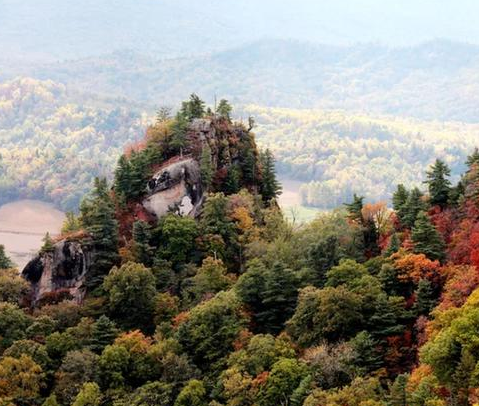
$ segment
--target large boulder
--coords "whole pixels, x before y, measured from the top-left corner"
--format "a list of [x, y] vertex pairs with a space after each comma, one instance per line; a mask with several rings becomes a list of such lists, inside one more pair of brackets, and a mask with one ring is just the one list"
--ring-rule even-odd
[[53, 250], [48, 252], [41, 252], [26, 265], [22, 272], [22, 276], [31, 283], [33, 292], [33, 304], [37, 303], [45, 294], [50, 294], [58, 291], [67, 292], [78, 302], [82, 301], [84, 294], [84, 281], [92, 262], [92, 252], [84, 248], [80, 242], [64, 240], [55, 244]]
[[148, 193], [147, 197], [143, 200], [143, 206], [148, 212], [155, 215], [159, 218], [171, 211], [184, 215], [196, 216], [202, 203], [203, 196], [200, 169], [197, 161], [191, 157], [176, 157], [163, 165], [154, 175], [149, 181], [147, 187]]

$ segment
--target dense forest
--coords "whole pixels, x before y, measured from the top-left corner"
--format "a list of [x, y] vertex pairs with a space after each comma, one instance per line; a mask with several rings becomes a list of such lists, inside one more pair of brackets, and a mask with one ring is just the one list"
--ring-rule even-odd
[[[469, 151], [474, 147], [479, 129], [478, 125], [453, 122], [441, 123], [385, 116], [375, 116], [337, 111], [270, 108], [249, 105], [238, 106], [233, 114], [246, 120], [250, 116], [255, 118], [258, 144], [273, 151], [277, 160], [277, 168], [279, 176], [304, 182], [301, 192], [302, 204], [329, 210], [351, 199], [354, 193], [365, 194], [367, 201], [390, 201], [395, 183], [402, 183], [409, 187], [421, 186], [421, 175], [437, 156], [451, 167], [453, 180], [457, 180], [465, 167], [463, 163]], [[82, 195], [88, 190], [95, 176], [110, 176], [113, 172], [117, 157], [127, 145], [141, 139], [146, 124], [154, 120], [153, 111], [146, 105], [136, 105], [121, 99], [105, 99], [78, 92], [60, 83], [23, 78], [0, 84], [0, 204], [21, 198], [34, 198], [52, 202], [64, 210], [76, 210]]]
[[91, 89], [102, 95], [121, 97], [155, 106], [160, 94], [163, 104], [175, 105], [192, 90], [212, 101], [216, 93], [238, 104], [252, 103], [270, 107], [338, 109], [367, 114], [383, 114], [412, 117], [429, 120], [475, 122], [479, 119], [476, 107], [478, 103], [477, 73], [479, 64], [479, 46], [440, 40], [408, 47], [390, 47], [374, 44], [366, 44], [351, 46], [334, 46], [287, 40], [262, 40], [212, 52], [193, 51], [186, 55], [163, 54], [159, 52], [143, 53], [137, 48], [117, 51], [102, 55], [95, 54], [81, 58], [40, 62], [23, 62], [12, 65], [9, 59], [3, 62], [0, 55], [0, 80], [12, 79], [20, 75], [59, 82], [81, 91]]
[[304, 205], [328, 209], [336, 207], [352, 199], [354, 193], [363, 194], [369, 201], [390, 200], [396, 183], [402, 183], [410, 187], [417, 186], [422, 188], [422, 175], [433, 160], [437, 157], [448, 163], [452, 171], [453, 179], [458, 180], [465, 167], [464, 163], [468, 154], [476, 145], [479, 126], [475, 124], [429, 122], [388, 116], [379, 117], [347, 113], [343, 111], [301, 110], [247, 106], [240, 112], [242, 116], [252, 115], [256, 118], [258, 143], [273, 150], [277, 160], [277, 169], [282, 177], [299, 180], [305, 183], [301, 189], [301, 197]]
[[[466, 160], [464, 174], [452, 184], [448, 164], [439, 158], [423, 175], [427, 192], [398, 185], [393, 197], [394, 210], [389, 210], [384, 203], [366, 203], [363, 195], [355, 195], [347, 204], [300, 227], [285, 220], [275, 200], [280, 192], [270, 151], [257, 151], [251, 118], [246, 124], [232, 122], [230, 104], [222, 99], [215, 110], [207, 107], [195, 94], [173, 115], [165, 109], [159, 112], [156, 122], [147, 129], [145, 139], [129, 147], [119, 160], [112, 183], [98, 177], [81, 203], [79, 217], [70, 213], [58, 241], [46, 236], [40, 258], [52, 259], [59, 243], [76, 240], [90, 247], [93, 262], [85, 278], [84, 294], [73, 300], [69, 289], [51, 291], [32, 302], [31, 287], [16, 271], [0, 249], [0, 404], [5, 405], [54, 405], [289, 406], [423, 406], [467, 405], [477, 403], [479, 382], [478, 320], [479, 270], [479, 150], [475, 150]], [[205, 199], [196, 217], [178, 216], [176, 208], [158, 219], [147, 215], [141, 207], [152, 174], [161, 166], [189, 156], [198, 162]], [[213, 138], [192, 137], [192, 129], [208, 122]]]
[[49, 81], [41, 81], [23, 78], [0, 84], [0, 204], [20, 198], [34, 198], [52, 202], [63, 209], [72, 210], [77, 208], [80, 200], [92, 183], [95, 176], [111, 174], [117, 158], [127, 143], [141, 138], [147, 122], [146, 118], [138, 113], [132, 113], [120, 102], [113, 103], [70, 93], [63, 85]]

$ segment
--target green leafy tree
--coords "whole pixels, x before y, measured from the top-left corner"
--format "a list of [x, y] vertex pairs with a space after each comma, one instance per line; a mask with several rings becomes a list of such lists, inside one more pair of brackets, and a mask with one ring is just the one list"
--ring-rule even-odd
[[9, 347], [17, 340], [25, 338], [27, 329], [31, 323], [31, 319], [27, 316], [23, 310], [19, 309], [17, 305], [10, 303], [4, 303], [0, 302], [0, 351]]
[[106, 179], [102, 179], [96, 178], [93, 191], [88, 197], [84, 199], [81, 205], [81, 221], [83, 226], [90, 235], [93, 255], [92, 266], [88, 274], [87, 284], [90, 286], [96, 286], [101, 283], [104, 277], [118, 261], [118, 224], [115, 215], [115, 206], [110, 196]]
[[159, 256], [163, 259], [170, 261], [175, 264], [188, 262], [192, 257], [195, 246], [195, 240], [198, 235], [198, 227], [196, 221], [189, 217], [184, 217], [173, 214], [168, 214], [160, 219], [159, 226], [155, 231], [158, 235], [158, 239], [160, 242]]
[[86, 382], [95, 381], [99, 379], [99, 373], [98, 366], [99, 356], [86, 349], [68, 352], [63, 360], [61, 365], [57, 372], [56, 377], [55, 393], [62, 404], [72, 404]]
[[44, 402], [43, 401], [42, 406], [60, 406], [58, 402], [55, 394], [51, 394], [50, 396], [46, 398]]
[[0, 269], [0, 302], [8, 302], [16, 304], [19, 304], [21, 300], [29, 291], [31, 287], [29, 283], [19, 275], [18, 271], [14, 269]]
[[324, 340], [328, 340], [332, 341], [349, 338], [358, 332], [363, 323], [363, 317], [361, 311], [361, 296], [347, 290], [343, 285], [336, 288], [328, 287], [322, 290], [311, 287], [307, 287], [301, 290], [297, 306], [294, 314], [288, 323], [288, 331], [295, 341], [300, 345], [305, 347], [317, 344]]
[[260, 153], [260, 162], [262, 174], [262, 179], [260, 187], [260, 192], [263, 198], [267, 202], [276, 198], [281, 192], [281, 186], [276, 177], [275, 168], [275, 162], [274, 157], [272, 153], [268, 148]]
[[446, 177], [450, 176], [450, 169], [444, 161], [437, 159], [430, 169], [427, 173], [427, 180], [424, 182], [428, 185], [429, 191], [430, 205], [437, 205], [443, 208], [447, 205], [449, 198], [451, 190], [451, 184], [448, 178]]
[[81, 228], [81, 223], [78, 217], [72, 212], [66, 212], [66, 217], [61, 230], [62, 234], [66, 234], [76, 232], [80, 230]]
[[177, 333], [178, 341], [192, 358], [194, 363], [203, 370], [213, 369], [219, 371], [225, 362], [224, 358], [231, 350], [233, 342], [236, 339], [246, 320], [244, 315], [241, 311], [241, 303], [232, 292], [219, 292], [214, 298], [195, 307], [190, 311], [188, 317], [179, 327]]
[[102, 400], [102, 396], [100, 388], [97, 383], [90, 382], [85, 383], [72, 404], [72, 406], [100, 406]]
[[418, 215], [411, 233], [411, 238], [414, 244], [414, 253], [422, 253], [432, 260], [439, 260], [441, 261], [445, 259], [445, 244], [441, 236], [432, 223], [426, 213], [422, 212], [418, 214]]
[[128, 351], [125, 347], [117, 345], [110, 345], [105, 348], [100, 357], [99, 362], [99, 366], [101, 373], [101, 379], [102, 387], [107, 389], [109, 388], [113, 389], [120, 388], [125, 385], [130, 362], [130, 355]]
[[207, 394], [203, 383], [198, 380], [194, 379], [189, 381], [185, 387], [182, 390], [175, 401], [174, 406], [208, 406]]
[[290, 398], [301, 383], [303, 379], [307, 376], [308, 372], [306, 365], [295, 359], [281, 359], [274, 364], [264, 386], [260, 391], [258, 398], [258, 404], [262, 406], [268, 406], [279, 405], [285, 402], [288, 402]]
[[103, 286], [108, 296], [108, 302], [109, 312], [112, 318], [117, 321], [119, 325], [126, 329], [132, 329], [139, 328], [146, 331], [151, 330], [155, 304], [156, 289], [155, 286], [155, 279], [151, 271], [140, 264], [130, 262], [123, 265], [119, 268], [114, 267], [105, 279]]

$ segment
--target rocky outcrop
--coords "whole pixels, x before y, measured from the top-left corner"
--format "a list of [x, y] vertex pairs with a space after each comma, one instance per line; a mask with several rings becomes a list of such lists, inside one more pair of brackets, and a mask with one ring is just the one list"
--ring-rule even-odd
[[147, 197], [143, 200], [143, 205], [146, 210], [159, 218], [169, 212], [176, 212], [182, 215], [187, 215], [196, 216], [202, 203], [203, 197], [200, 169], [197, 161], [191, 157], [177, 157], [164, 164], [149, 181], [147, 187], [148, 193]]
[[67, 292], [77, 301], [80, 302], [84, 295], [84, 290], [83, 286], [85, 278], [91, 265], [92, 255], [91, 251], [85, 249], [80, 242], [64, 240], [55, 244], [53, 251], [40, 253], [28, 263], [22, 272], [22, 276], [31, 283], [33, 292], [33, 304], [37, 303], [45, 294], [50, 294], [58, 291]]

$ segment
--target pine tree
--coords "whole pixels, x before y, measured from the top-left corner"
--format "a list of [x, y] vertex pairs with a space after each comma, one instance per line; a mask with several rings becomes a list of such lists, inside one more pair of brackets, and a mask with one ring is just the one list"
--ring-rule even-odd
[[420, 190], [416, 187], [410, 192], [404, 207], [403, 225], [409, 228], [413, 227], [417, 217], [419, 213], [425, 210], [425, 205], [422, 199], [423, 195]]
[[189, 100], [182, 103], [182, 107], [180, 113], [188, 122], [194, 119], [204, 117], [205, 113], [205, 105], [204, 101], [199, 98], [195, 93], [190, 95]]
[[396, 191], [393, 195], [392, 200], [393, 204], [393, 208], [395, 211], [402, 224], [406, 213], [405, 207], [409, 196], [409, 193], [403, 184], [399, 184]]
[[388, 257], [399, 251], [401, 244], [400, 240], [397, 234], [395, 232], [391, 237], [387, 248], [384, 253], [384, 256]]
[[207, 192], [210, 187], [212, 182], [214, 171], [212, 160], [212, 152], [210, 146], [206, 142], [202, 149], [200, 160], [200, 168], [202, 184]]
[[353, 197], [353, 201], [350, 203], [345, 203], [344, 206], [345, 206], [348, 213], [348, 218], [353, 221], [357, 222], [357, 223], [362, 225], [363, 223], [363, 218], [362, 213], [364, 197], [354, 194]]
[[106, 179], [95, 178], [94, 188], [90, 195], [85, 198], [81, 205], [81, 223], [90, 236], [93, 255], [92, 268], [89, 273], [87, 282], [90, 286], [97, 285], [101, 282], [103, 278], [116, 263], [118, 259], [118, 224], [115, 215], [115, 207], [110, 195]]
[[443, 239], [434, 226], [425, 212], [418, 213], [418, 216], [411, 233], [412, 240], [414, 244], [414, 253], [422, 253], [432, 260], [445, 260], [445, 245]]
[[262, 179], [260, 191], [263, 198], [266, 202], [276, 198], [281, 192], [281, 186], [276, 178], [274, 157], [270, 150], [266, 148], [266, 151], [260, 153], [260, 160], [262, 172]]
[[132, 234], [133, 239], [134, 243], [134, 251], [136, 262], [144, 264], [146, 266], [151, 266], [153, 262], [153, 248], [150, 244], [152, 238], [151, 229], [150, 225], [144, 221], [135, 221], [133, 225]]
[[434, 297], [433, 289], [430, 281], [426, 279], [421, 279], [418, 284], [418, 287], [416, 293], [416, 298], [415, 309], [418, 315], [428, 315], [436, 305], [437, 301]]
[[451, 184], [447, 177], [450, 176], [450, 170], [446, 163], [439, 159], [437, 159], [428, 172], [427, 170], [427, 179], [424, 183], [428, 184], [430, 200], [431, 205], [437, 205], [443, 208], [447, 205], [451, 188]]
[[10, 259], [6, 254], [4, 245], [0, 245], [0, 269], [9, 269], [13, 267], [14, 265], [12, 261]]
[[54, 251], [55, 249], [54, 243], [49, 233], [50, 232], [47, 232], [44, 237], [43, 240], [43, 244], [41, 248], [41, 252], [46, 253]]
[[166, 122], [170, 120], [171, 118], [171, 108], [167, 106], [161, 106], [157, 112], [156, 117], [156, 123], [158, 124]]
[[408, 381], [408, 374], [403, 374], [397, 376], [392, 386], [391, 385], [389, 400], [388, 405], [393, 406], [408, 406], [407, 392], [406, 389]]
[[227, 175], [224, 184], [224, 192], [227, 194], [234, 194], [240, 191], [240, 172], [238, 166], [239, 165], [233, 164], [228, 169]]
[[336, 236], [328, 236], [327, 238], [319, 240], [310, 247], [308, 251], [308, 264], [311, 269], [311, 274], [307, 281], [314, 286], [319, 288], [323, 287], [326, 281], [326, 272], [334, 266], [338, 265], [340, 257], [339, 248], [339, 242]]
[[117, 196], [119, 198], [129, 199], [131, 197], [132, 187], [132, 171], [131, 165], [126, 156], [124, 154], [120, 156], [117, 166], [115, 170], [115, 174], [114, 189]]
[[292, 315], [295, 308], [297, 297], [298, 282], [294, 273], [280, 262], [276, 262], [271, 269], [267, 272], [264, 289], [261, 294], [262, 298], [262, 309], [257, 315], [257, 319], [261, 329], [270, 333], [276, 334], [283, 330], [284, 324]]
[[100, 354], [106, 346], [112, 344], [119, 332], [114, 322], [104, 315], [102, 315], [95, 323], [92, 330], [91, 335], [89, 347], [94, 353]]
[[173, 154], [181, 153], [183, 149], [186, 145], [186, 135], [189, 123], [189, 119], [188, 116], [181, 113], [178, 113], [173, 121], [171, 125], [171, 137], [169, 143], [170, 152]]
[[231, 113], [233, 109], [232, 107], [226, 99], [221, 99], [216, 110], [217, 114], [222, 118], [227, 119], [230, 123], [231, 121]]
[[466, 164], [470, 170], [474, 165], [478, 165], [479, 163], [479, 149], [476, 147], [471, 155], [467, 157]]
[[77, 216], [72, 212], [66, 212], [66, 217], [61, 230], [62, 234], [66, 234], [78, 231], [81, 229], [81, 224]]

